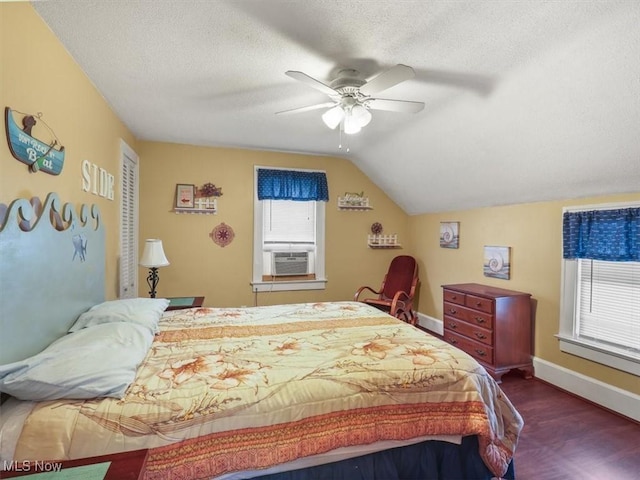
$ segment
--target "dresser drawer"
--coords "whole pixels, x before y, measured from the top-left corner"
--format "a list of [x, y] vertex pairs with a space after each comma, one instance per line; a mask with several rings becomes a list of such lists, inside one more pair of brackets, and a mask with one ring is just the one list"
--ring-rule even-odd
[[464, 309], [465, 315], [464, 317], [466, 321], [472, 324], [488, 329], [493, 329], [494, 321], [493, 322], [494, 317], [491, 314], [476, 310]]
[[493, 348], [452, 332], [445, 329], [444, 336], [445, 341], [461, 349], [476, 359], [489, 364], [493, 364]]
[[458, 333], [464, 336], [488, 345], [493, 345], [493, 338], [492, 331], [484, 329], [460, 320], [456, 318], [447, 316], [445, 314], [444, 321], [444, 328], [450, 331]]
[[445, 302], [443, 308], [445, 316], [454, 317], [458, 319], [463, 320], [469, 323], [489, 330], [493, 328], [493, 315], [481, 311], [475, 310], [458, 305]]
[[485, 298], [467, 294], [465, 297], [465, 305], [470, 308], [479, 310], [483, 312], [490, 313], [494, 313], [494, 304], [493, 300]]
[[453, 291], [447, 290], [445, 289], [443, 293], [443, 297], [445, 302], [448, 302], [456, 304], [463, 305], [465, 304], [465, 294]]
[[444, 315], [454, 317], [461, 319], [466, 319], [466, 309], [460, 305], [456, 304], [448, 303], [444, 302]]

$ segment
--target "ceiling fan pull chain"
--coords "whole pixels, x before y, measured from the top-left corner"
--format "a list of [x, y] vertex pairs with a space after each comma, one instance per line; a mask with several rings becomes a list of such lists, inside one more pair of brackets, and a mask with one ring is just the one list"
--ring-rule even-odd
[[[342, 146], [343, 123], [340, 124], [339, 133], [339, 144], [338, 148], [342, 150], [343, 144]], [[345, 144], [346, 152], [348, 153], [350, 152], [349, 143], [349, 139], [348, 137], [349, 136], [345, 137]]]

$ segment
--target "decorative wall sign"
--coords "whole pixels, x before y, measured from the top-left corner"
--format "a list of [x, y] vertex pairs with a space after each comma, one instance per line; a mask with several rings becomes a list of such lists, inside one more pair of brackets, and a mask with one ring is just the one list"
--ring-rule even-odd
[[214, 242], [216, 244], [222, 247], [229, 245], [233, 241], [235, 234], [232, 228], [223, 222], [215, 227], [209, 235]]
[[498, 246], [484, 246], [484, 276], [508, 280], [510, 277], [510, 247]]
[[440, 222], [440, 246], [443, 248], [450, 248], [455, 249], [459, 248], [459, 222]]
[[372, 208], [369, 203], [369, 198], [364, 196], [364, 192], [357, 193], [355, 192], [345, 192], [344, 196], [338, 198], [338, 210], [371, 210]]
[[191, 184], [177, 184], [176, 188], [175, 209], [193, 209], [195, 206], [195, 193], [196, 189], [195, 185]]
[[[28, 165], [32, 173], [41, 170], [47, 174], [57, 175], [61, 173], [64, 163], [65, 151], [54, 132], [42, 119], [42, 113], [33, 115], [11, 110], [9, 107], [5, 107], [5, 121], [8, 146], [14, 158]], [[41, 141], [33, 136], [32, 129], [39, 122], [44, 125], [52, 138], [46, 142]], [[14, 118], [14, 113], [22, 116], [22, 128], [19, 127]]]
[[92, 163], [87, 160], [83, 160], [81, 164], [82, 184], [82, 190], [106, 198], [110, 200], [114, 200], [114, 189], [115, 179], [114, 175], [109, 173], [104, 169]]

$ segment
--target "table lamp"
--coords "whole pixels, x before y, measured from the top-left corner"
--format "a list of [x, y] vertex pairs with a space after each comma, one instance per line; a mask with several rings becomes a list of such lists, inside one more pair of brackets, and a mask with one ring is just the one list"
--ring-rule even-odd
[[156, 298], [156, 288], [159, 281], [158, 268], [166, 266], [170, 264], [165, 255], [163, 248], [162, 240], [158, 239], [147, 239], [145, 242], [145, 247], [139, 265], [144, 267], [148, 267], [150, 270], [147, 280], [150, 289], [149, 293], [151, 298]]

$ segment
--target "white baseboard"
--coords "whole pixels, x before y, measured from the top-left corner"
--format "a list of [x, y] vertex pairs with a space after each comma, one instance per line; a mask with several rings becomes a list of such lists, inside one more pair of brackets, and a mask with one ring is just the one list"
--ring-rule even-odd
[[443, 328], [443, 321], [434, 317], [431, 317], [427, 315], [417, 312], [418, 320], [418, 324], [422, 327], [437, 334], [442, 336], [444, 332]]
[[[539, 358], [533, 357], [535, 377], [588, 400], [636, 421], [640, 422], [640, 395], [618, 388]], [[422, 327], [439, 335], [443, 335], [443, 321], [418, 312], [418, 324]]]
[[544, 360], [534, 357], [534, 365], [535, 377], [611, 410], [640, 422], [640, 396], [633, 393], [605, 383]]

